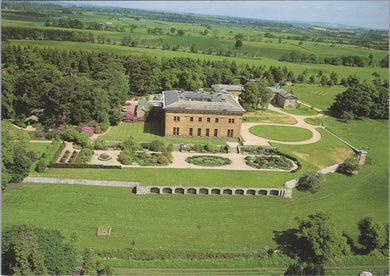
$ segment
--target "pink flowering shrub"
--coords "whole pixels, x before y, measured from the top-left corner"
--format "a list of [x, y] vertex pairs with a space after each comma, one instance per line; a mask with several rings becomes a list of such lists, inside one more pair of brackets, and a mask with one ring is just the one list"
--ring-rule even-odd
[[130, 111], [124, 114], [124, 118], [123, 120], [124, 122], [128, 122], [131, 123], [136, 122], [136, 118], [135, 118], [133, 113]]
[[83, 126], [81, 129], [80, 133], [84, 133], [83, 132], [87, 133], [90, 137], [93, 136], [94, 132], [93, 128], [88, 126]]

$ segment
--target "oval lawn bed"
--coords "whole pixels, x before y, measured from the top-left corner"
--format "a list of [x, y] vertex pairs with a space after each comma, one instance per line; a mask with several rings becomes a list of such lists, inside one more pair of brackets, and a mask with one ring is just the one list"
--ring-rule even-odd
[[269, 125], [259, 125], [250, 128], [249, 131], [253, 134], [257, 136], [274, 140], [292, 142], [297, 141], [301, 141], [309, 139], [312, 137], [312, 132], [308, 129], [296, 127], [279, 126]]

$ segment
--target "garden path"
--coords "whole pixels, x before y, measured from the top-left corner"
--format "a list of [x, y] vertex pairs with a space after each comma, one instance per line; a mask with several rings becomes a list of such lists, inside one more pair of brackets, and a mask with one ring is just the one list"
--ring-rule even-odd
[[[303, 119], [323, 116], [323, 113], [319, 110], [316, 110], [320, 112], [316, 115], [308, 116], [300, 115], [296, 115], [285, 112], [279, 107], [273, 105], [269, 105], [269, 109], [292, 117], [298, 122], [293, 125], [286, 124], [264, 123], [242, 123], [241, 135], [245, 141], [243, 145], [252, 145], [269, 146], [271, 142], [282, 144], [299, 145], [309, 144], [317, 142], [321, 140], [321, 134], [316, 128], [320, 126], [314, 126], [305, 122]], [[312, 138], [302, 141], [291, 142], [275, 140], [270, 139], [257, 136], [250, 133], [249, 129], [252, 127], [259, 125], [270, 125], [292, 127], [298, 127], [307, 129], [312, 132]]]
[[[240, 154], [234, 153], [198, 153], [182, 152], [176, 151], [172, 152], [173, 157], [173, 161], [170, 165], [166, 166], [150, 166], [128, 165], [122, 165], [117, 159], [121, 151], [119, 150], [103, 150], [99, 151], [95, 150], [92, 158], [90, 164], [117, 165], [128, 168], [177, 168], [200, 169], [207, 169], [230, 170], [246, 170], [269, 171], [277, 171], [286, 172], [290, 170], [272, 169], [258, 169], [247, 166], [244, 159], [247, 155]], [[215, 167], [210, 167], [200, 166], [192, 164], [185, 162], [185, 159], [195, 155], [201, 155], [205, 156], [209, 155], [218, 156], [231, 159], [232, 163], [228, 165]], [[102, 153], [105, 153], [111, 156], [113, 158], [111, 160], [105, 161], [98, 160], [98, 156]], [[294, 162], [292, 170], [296, 169], [298, 167]]]

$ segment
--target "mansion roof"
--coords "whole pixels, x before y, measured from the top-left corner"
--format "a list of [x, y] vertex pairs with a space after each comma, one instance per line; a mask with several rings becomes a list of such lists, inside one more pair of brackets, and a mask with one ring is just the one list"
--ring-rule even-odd
[[274, 93], [279, 94], [285, 98], [298, 98], [295, 95], [289, 92], [288, 92], [282, 88], [276, 87], [267, 87]]
[[229, 91], [244, 91], [244, 90], [243, 86], [239, 85], [232, 85], [218, 84], [214, 84], [216, 85], [211, 85], [211, 87], [215, 92], [226, 93]]
[[225, 93], [186, 91], [182, 91], [173, 90], [169, 91], [163, 91], [163, 108], [166, 109], [198, 110], [203, 111], [220, 111], [241, 112], [245, 112], [241, 105], [229, 94]]

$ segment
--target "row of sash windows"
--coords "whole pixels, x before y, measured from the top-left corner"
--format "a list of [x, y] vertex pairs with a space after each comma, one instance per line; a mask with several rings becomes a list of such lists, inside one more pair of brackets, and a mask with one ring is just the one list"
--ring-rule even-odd
[[[179, 127], [173, 127], [173, 135], [177, 136], [180, 135], [180, 131]], [[233, 129], [228, 129], [227, 132], [227, 136], [229, 137], [233, 137]], [[208, 137], [210, 136], [210, 130], [211, 129], [207, 128], [205, 130], [205, 136]], [[194, 130], [193, 128], [189, 128], [189, 136], [194, 136]], [[201, 136], [202, 134], [202, 130], [201, 128], [197, 128], [197, 136]], [[214, 137], [218, 137], [218, 129], [214, 129]]]

